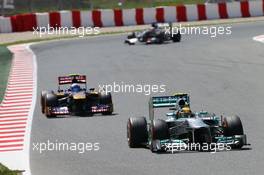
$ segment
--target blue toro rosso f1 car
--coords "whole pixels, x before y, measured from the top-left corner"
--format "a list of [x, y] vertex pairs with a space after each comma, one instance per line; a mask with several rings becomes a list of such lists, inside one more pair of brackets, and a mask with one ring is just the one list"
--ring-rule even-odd
[[[127, 126], [127, 138], [129, 147], [133, 148], [140, 147], [148, 147], [152, 152], [167, 151], [195, 150], [196, 151], [211, 151], [209, 150], [203, 150], [203, 146], [207, 145], [217, 147], [220, 145], [225, 148], [230, 147], [224, 150], [239, 149], [246, 145], [248, 146], [246, 136], [244, 133], [241, 121], [238, 116], [229, 117], [217, 116], [214, 114], [203, 111], [194, 113], [190, 109], [190, 103], [188, 94], [183, 93], [179, 93], [172, 96], [151, 97], [149, 101], [149, 120], [147, 121], [145, 117], [132, 117], [128, 119]], [[170, 108], [171, 112], [166, 113], [166, 119], [154, 119], [154, 110], [159, 108]]]
[[[91, 115], [97, 113], [101, 113], [104, 115], [108, 115], [112, 114], [113, 110], [113, 105], [112, 100], [111, 93], [98, 92], [93, 88], [87, 90], [86, 75], [71, 75], [65, 76], [58, 77], [58, 89], [56, 92], [52, 91], [41, 91], [41, 105], [42, 113], [46, 115], [49, 119], [51, 117], [55, 117], [58, 115]], [[71, 86], [63, 90], [62, 88], [63, 85], [68, 85]]]

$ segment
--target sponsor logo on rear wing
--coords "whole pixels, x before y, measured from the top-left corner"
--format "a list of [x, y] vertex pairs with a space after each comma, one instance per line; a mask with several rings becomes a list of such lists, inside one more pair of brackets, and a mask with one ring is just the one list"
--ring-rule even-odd
[[178, 100], [178, 97], [174, 96], [162, 96], [158, 97], [152, 97], [151, 100], [153, 108], [171, 107], [174, 107], [176, 104]]
[[150, 100], [150, 104], [152, 107], [152, 108], [173, 107], [175, 106], [178, 101], [178, 100], [182, 98], [183, 99], [187, 102], [189, 102], [189, 98], [188, 94], [176, 94], [173, 96], [165, 96], [151, 97]]
[[74, 83], [84, 84], [88, 81], [86, 81], [86, 76], [84, 75], [72, 75], [68, 76], [62, 76], [58, 77], [58, 81], [59, 85], [71, 84]]
[[188, 94], [178, 93], [179, 94], [175, 94], [172, 96], [165, 96], [151, 97], [149, 101], [149, 117], [152, 122], [154, 119], [154, 109], [157, 108], [166, 108], [175, 107], [179, 99], [183, 99], [187, 102], [189, 103], [189, 98]]

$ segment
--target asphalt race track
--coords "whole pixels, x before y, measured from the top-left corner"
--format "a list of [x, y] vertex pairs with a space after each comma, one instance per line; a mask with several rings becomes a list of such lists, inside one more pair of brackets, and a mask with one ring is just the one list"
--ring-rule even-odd
[[263, 44], [253, 41], [252, 37], [263, 34], [264, 22], [239, 24], [232, 25], [232, 36], [222, 36], [212, 39], [208, 36], [194, 35], [185, 35], [181, 43], [158, 45], [140, 45], [130, 46], [123, 44], [125, 36], [121, 35], [96, 37], [87, 39], [52, 42], [31, 46], [37, 57], [38, 69], [38, 94], [45, 89], [57, 89], [57, 76], [72, 73], [87, 74], [89, 87], [96, 87], [100, 84], [113, 84], [113, 82], [131, 84], [166, 84], [166, 93], [157, 95], [170, 95], [175, 92], [188, 92], [191, 96], [191, 106], [193, 111], [204, 110], [227, 115], [239, 115], [242, 120], [245, 132], [248, 136], [248, 141], [252, 144], [249, 148], [239, 151], [218, 152], [214, 154], [206, 152], [184, 152], [172, 154], [153, 154], [149, 149], [130, 149], [127, 144], [126, 135], [126, 123], [129, 116], [148, 116], [148, 101], [149, 97], [141, 93], [114, 93], [113, 97], [115, 108], [115, 115], [108, 116], [80, 117], [71, 117], [52, 119], [47, 119], [41, 112], [39, 103], [37, 103], [34, 114], [31, 139], [32, 143], [52, 141], [65, 142], [100, 142], [100, 150], [87, 152], [81, 155], [76, 152], [56, 151], [46, 151], [41, 154], [31, 149], [31, 167], [33, 175], [141, 175], [160, 174], [167, 175], [171, 174], [186, 175], [194, 174], [199, 175], [262, 175], [264, 171], [263, 161], [264, 157], [264, 137], [263, 133], [264, 113], [263, 101], [264, 97], [264, 59]]

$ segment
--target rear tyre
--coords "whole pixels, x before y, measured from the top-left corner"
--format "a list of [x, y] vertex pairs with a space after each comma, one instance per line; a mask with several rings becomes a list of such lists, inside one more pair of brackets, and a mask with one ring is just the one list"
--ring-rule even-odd
[[45, 97], [48, 92], [46, 91], [42, 91], [41, 94], [41, 111], [44, 115], [45, 111]]
[[[224, 136], [229, 136], [240, 135], [244, 135], [244, 133], [242, 123], [239, 117], [237, 116], [233, 116], [231, 117], [224, 117], [224, 119], [222, 125], [224, 129]], [[239, 149], [243, 146], [241, 143], [240, 145], [232, 146], [232, 148]]]
[[111, 115], [113, 112], [113, 106], [111, 93], [106, 93], [108, 94], [102, 94], [100, 98], [100, 103], [105, 105], [109, 105], [110, 106], [110, 110], [106, 112], [101, 113], [104, 115]]
[[127, 124], [127, 136], [128, 144], [130, 148], [135, 148], [143, 146], [144, 143], [147, 143], [148, 139], [147, 122], [145, 117], [139, 117], [135, 118], [131, 117], [133, 118], [129, 118]]
[[172, 36], [172, 41], [175, 42], [180, 42], [181, 40], [181, 35], [179, 31], [177, 34]]
[[[45, 99], [45, 108], [51, 107], [55, 107], [58, 106], [58, 101], [57, 96], [53, 93], [47, 93], [44, 99]], [[46, 114], [47, 118], [52, 118], [57, 116], [53, 114], [52, 115], [50, 114]]]

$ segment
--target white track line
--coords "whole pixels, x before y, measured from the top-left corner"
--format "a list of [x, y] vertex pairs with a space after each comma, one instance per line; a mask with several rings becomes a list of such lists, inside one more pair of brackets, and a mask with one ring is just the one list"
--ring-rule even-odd
[[264, 35], [261, 35], [253, 37], [253, 40], [263, 43], [264, 43]]

